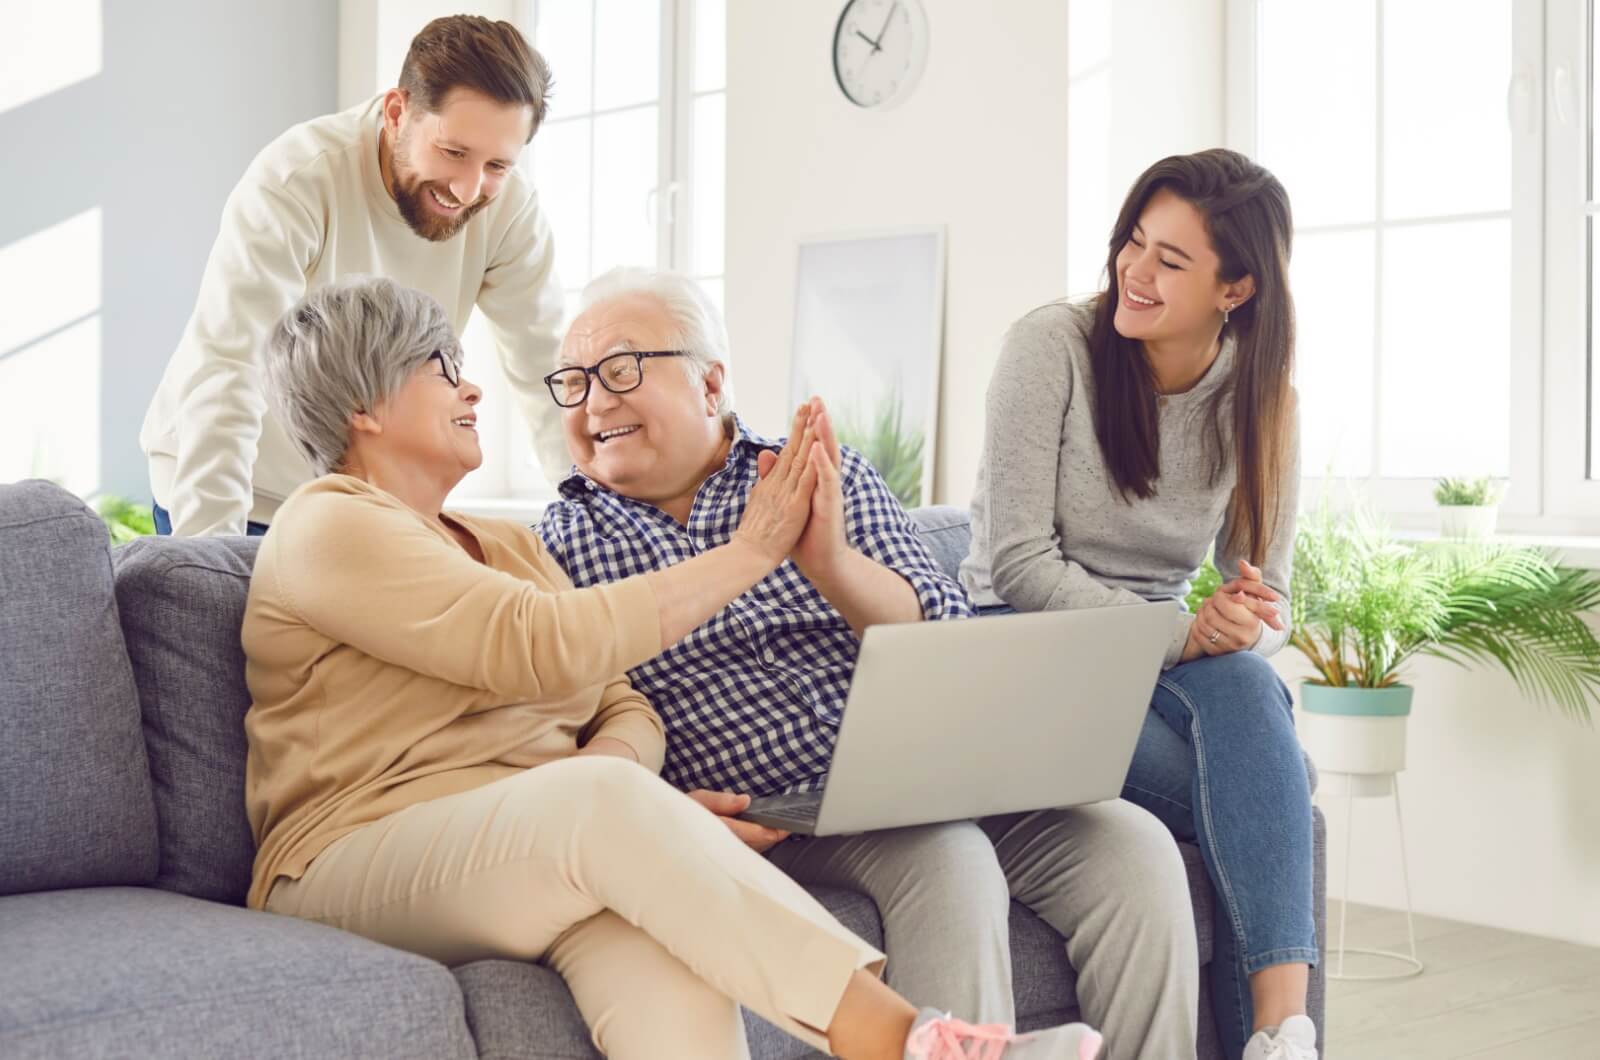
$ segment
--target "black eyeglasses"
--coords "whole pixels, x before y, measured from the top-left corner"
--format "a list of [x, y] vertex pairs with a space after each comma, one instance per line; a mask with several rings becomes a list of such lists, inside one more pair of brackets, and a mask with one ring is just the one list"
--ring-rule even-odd
[[633, 390], [640, 386], [643, 378], [642, 360], [648, 358], [684, 356], [685, 350], [663, 351], [625, 351], [609, 355], [590, 367], [575, 366], [559, 369], [544, 377], [553, 399], [560, 406], [566, 408], [577, 407], [585, 402], [590, 392], [591, 378], [598, 378], [606, 390], [619, 394]]
[[460, 371], [459, 366], [453, 357], [441, 350], [436, 350], [429, 355], [429, 360], [437, 359], [440, 363], [443, 376], [453, 387], [460, 387]]

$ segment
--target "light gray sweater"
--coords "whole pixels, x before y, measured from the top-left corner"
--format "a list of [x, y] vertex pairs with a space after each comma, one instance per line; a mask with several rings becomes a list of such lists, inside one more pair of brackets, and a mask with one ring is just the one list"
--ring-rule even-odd
[[[1214, 487], [1208, 481], [1206, 410], [1215, 391], [1229, 382], [1234, 362], [1234, 341], [1229, 335], [1209, 371], [1192, 390], [1163, 398], [1160, 410], [1160, 473], [1154, 497], [1126, 502], [1118, 494], [1103, 461], [1095, 431], [1088, 335], [1093, 321], [1088, 304], [1057, 302], [1030, 312], [1008, 330], [988, 393], [984, 451], [972, 506], [973, 549], [961, 567], [961, 581], [979, 606], [1006, 603], [1023, 612], [1123, 605], [1152, 600], [1185, 599], [1193, 578], [1214, 542], [1216, 564], [1226, 580], [1238, 576], [1240, 554], [1228, 548], [1228, 507], [1237, 478], [1231, 454], [1230, 402], [1221, 405], [1227, 464]], [[1278, 606], [1286, 630], [1275, 631], [1264, 625], [1253, 650], [1265, 656], [1276, 652], [1287, 641], [1290, 578], [1299, 482], [1298, 421], [1280, 489], [1280, 513], [1263, 566], [1263, 580], [1283, 597]], [[1182, 614], [1166, 653], [1165, 668], [1178, 663], [1194, 616]]]

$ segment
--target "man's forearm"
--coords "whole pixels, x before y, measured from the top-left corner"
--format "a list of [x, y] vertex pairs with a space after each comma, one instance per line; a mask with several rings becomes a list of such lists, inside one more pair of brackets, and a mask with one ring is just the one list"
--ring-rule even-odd
[[848, 549], [831, 570], [823, 572], [802, 571], [822, 595], [846, 620], [859, 639], [868, 625], [921, 621], [924, 616], [920, 601], [914, 588], [903, 576], [854, 549]]

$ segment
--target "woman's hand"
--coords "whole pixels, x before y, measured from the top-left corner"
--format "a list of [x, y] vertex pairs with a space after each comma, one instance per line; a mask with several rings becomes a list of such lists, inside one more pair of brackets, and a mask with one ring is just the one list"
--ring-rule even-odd
[[812, 498], [816, 488], [818, 473], [812, 454], [815, 441], [811, 403], [807, 402], [797, 410], [788, 441], [776, 458], [769, 463], [758, 457], [758, 467], [764, 464], [767, 469], [750, 493], [744, 514], [731, 540], [761, 556], [771, 569], [779, 566], [795, 547], [811, 514]]
[[1260, 569], [1240, 560], [1241, 577], [1224, 584], [1203, 603], [1191, 626], [1189, 640], [1182, 657], [1187, 661], [1205, 655], [1221, 655], [1252, 648], [1260, 637], [1262, 624], [1279, 631], [1284, 627], [1275, 604], [1281, 597], [1262, 582]]
[[735, 815], [747, 809], [751, 801], [749, 796], [697, 789], [687, 793], [689, 797], [716, 816], [742, 841], [758, 853], [764, 853], [790, 836], [789, 832], [736, 819]]

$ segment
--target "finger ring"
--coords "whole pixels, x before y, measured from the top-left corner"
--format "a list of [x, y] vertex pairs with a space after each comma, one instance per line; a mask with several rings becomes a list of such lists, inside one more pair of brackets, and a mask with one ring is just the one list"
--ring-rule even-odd
[[1208, 644], [1216, 644], [1219, 639], [1221, 634], [1220, 630], [1214, 630], [1207, 639]]

